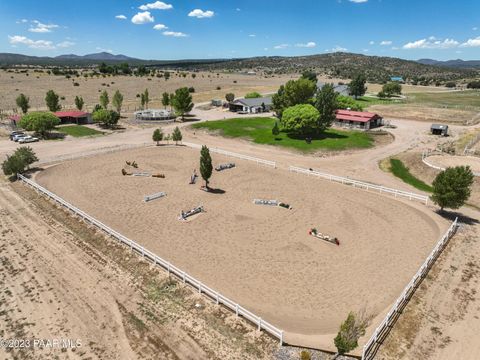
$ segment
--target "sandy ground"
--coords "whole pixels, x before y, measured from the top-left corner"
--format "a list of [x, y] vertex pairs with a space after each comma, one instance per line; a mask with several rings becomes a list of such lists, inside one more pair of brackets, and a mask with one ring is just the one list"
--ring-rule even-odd
[[[3, 95], [0, 99], [0, 110], [10, 111], [16, 107], [15, 100], [20, 93], [26, 94], [30, 99], [31, 111], [38, 108], [45, 109], [45, 94], [50, 88], [66, 99], [61, 100], [62, 107], [68, 109], [75, 109], [74, 97], [78, 95], [84, 98], [87, 111], [92, 109], [98, 102], [101, 91], [106, 90], [110, 95], [110, 99], [117, 88], [124, 96], [124, 111], [132, 111], [140, 106], [140, 99], [135, 96], [149, 88], [150, 100], [150, 108], [164, 108], [161, 104], [161, 98], [163, 91], [172, 92], [181, 87], [194, 87], [193, 102], [204, 102], [213, 99], [225, 99], [225, 93], [233, 92], [238, 98], [249, 92], [256, 91], [261, 93], [276, 92], [280, 86], [293, 77], [286, 75], [265, 78], [261, 76], [236, 74], [215, 73], [205, 72], [197, 73], [194, 79], [190, 74], [185, 78], [174, 73], [168, 81], [162, 78], [155, 78], [128, 76], [111, 76], [85, 79], [82, 75], [78, 78], [67, 79], [63, 76], [57, 76], [30, 72], [29, 76], [0, 71], [0, 91]], [[73, 86], [74, 81], [79, 83], [79, 86]]]
[[[416, 359], [434, 360], [469, 359], [477, 359], [480, 352], [480, 343], [476, 340], [480, 331], [480, 308], [478, 295], [480, 290], [480, 250], [478, 232], [478, 220], [471, 218], [463, 226], [449, 244], [435, 264], [427, 277], [414, 295], [380, 350], [376, 358], [380, 360]], [[477, 212], [466, 211], [467, 216], [478, 216]]]
[[0, 289], [0, 338], [38, 340], [71, 339], [79, 347], [66, 349], [54, 348], [0, 349], [0, 359], [214, 359], [272, 359], [278, 348], [277, 341], [259, 332], [229, 311], [213, 304], [181, 284], [167, 277], [165, 271], [158, 271], [125, 248], [95, 232], [19, 183], [11, 185], [1, 183], [0, 188]]
[[462, 166], [470, 166], [473, 172], [477, 172], [480, 173], [480, 158], [473, 156], [464, 156], [442, 155], [433, 155], [428, 157], [428, 162], [433, 165], [445, 168], [449, 167]]
[[[187, 183], [193, 168], [198, 168], [198, 151], [183, 147], [154, 147], [97, 156], [94, 163], [88, 158], [67, 162], [40, 172], [35, 178], [38, 182], [127, 236], [143, 244], [156, 253], [242, 304], [277, 326], [289, 332], [309, 335], [334, 333], [348, 312], [367, 304], [374, 316], [392, 303], [448, 225], [446, 221], [424, 209], [424, 205], [413, 203], [406, 204], [378, 195], [284, 171], [260, 167], [253, 163], [234, 160], [238, 165], [235, 169], [213, 174], [211, 187], [225, 190], [225, 194], [208, 194]], [[145, 178], [122, 176], [120, 171], [126, 160], [135, 160], [142, 170], [165, 173], [166, 179]], [[307, 231], [313, 227], [340, 239], [342, 245], [338, 247], [308, 236]], [[277, 199], [292, 205], [294, 210], [258, 206], [251, 203], [254, 198]], [[177, 220], [180, 211], [190, 209], [202, 204], [207, 212], [186, 223]], [[168, 197], [146, 204], [142, 201], [143, 196], [165, 190]], [[214, 164], [233, 160], [213, 155]]]

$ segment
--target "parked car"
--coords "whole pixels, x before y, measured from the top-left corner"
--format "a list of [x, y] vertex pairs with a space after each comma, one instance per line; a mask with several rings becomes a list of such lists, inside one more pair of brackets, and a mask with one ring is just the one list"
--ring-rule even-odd
[[10, 140], [14, 140], [13, 139], [15, 135], [21, 135], [25, 133], [22, 131], [12, 131], [9, 136]]
[[30, 136], [26, 136], [21, 138], [18, 140], [18, 143], [25, 143], [38, 142], [39, 140], [39, 138], [34, 137]]
[[12, 140], [16, 142], [19, 142], [17, 141], [24, 137], [27, 137], [28, 135], [21, 133], [23, 134], [18, 134], [14, 135]]

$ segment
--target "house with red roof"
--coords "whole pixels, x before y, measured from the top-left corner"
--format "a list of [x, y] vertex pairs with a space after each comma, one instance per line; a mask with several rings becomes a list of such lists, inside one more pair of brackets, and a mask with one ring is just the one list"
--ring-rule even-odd
[[93, 122], [92, 117], [90, 113], [76, 110], [68, 110], [66, 111], [59, 111], [54, 113], [54, 115], [61, 119], [61, 124], [75, 123], [73, 124], [89, 124]]
[[383, 125], [383, 118], [376, 113], [368, 112], [357, 111], [338, 109], [340, 110], [336, 110], [336, 119], [334, 124], [340, 127], [367, 130]]

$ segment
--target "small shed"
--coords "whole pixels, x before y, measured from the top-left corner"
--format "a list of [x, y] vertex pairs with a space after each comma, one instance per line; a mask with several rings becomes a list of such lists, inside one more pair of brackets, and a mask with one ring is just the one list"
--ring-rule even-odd
[[78, 124], [89, 124], [93, 122], [91, 113], [76, 110], [72, 110], [70, 111], [59, 111], [54, 113], [54, 115], [58, 117], [61, 121], [62, 124], [67, 124], [71, 123]]
[[336, 116], [335, 125], [340, 127], [356, 129], [367, 130], [383, 125], [383, 118], [376, 113], [355, 111], [339, 109], [335, 111]]
[[219, 99], [212, 99], [211, 102], [211, 106], [213, 106], [218, 107], [223, 106], [223, 100]]
[[432, 124], [431, 127], [431, 132], [433, 135], [437, 135], [448, 136], [448, 125], [438, 124]]

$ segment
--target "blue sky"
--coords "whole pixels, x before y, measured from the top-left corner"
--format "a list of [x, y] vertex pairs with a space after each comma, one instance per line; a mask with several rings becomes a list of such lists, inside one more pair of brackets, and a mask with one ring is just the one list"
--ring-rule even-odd
[[306, 55], [337, 51], [345, 51], [372, 55], [391, 56], [409, 59], [429, 58], [440, 59], [480, 59], [480, 0], [210, 0], [139, 1], [135, 0], [47, 0], [0, 0], [0, 52], [11, 52], [42, 56], [52, 56], [68, 53], [83, 54], [105, 51], [146, 59], [221, 58], [237, 57]]

